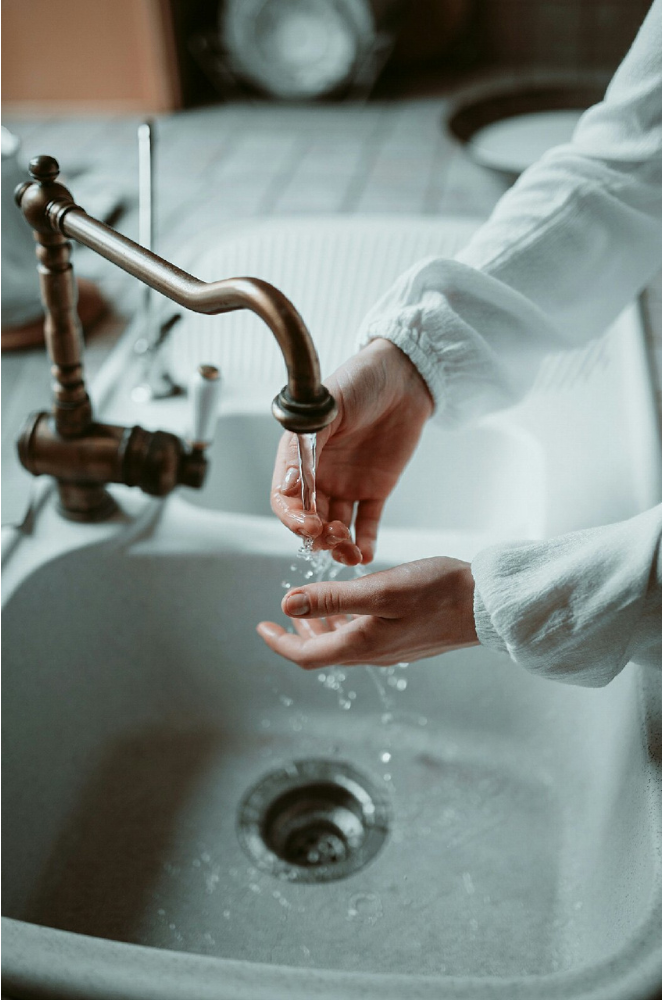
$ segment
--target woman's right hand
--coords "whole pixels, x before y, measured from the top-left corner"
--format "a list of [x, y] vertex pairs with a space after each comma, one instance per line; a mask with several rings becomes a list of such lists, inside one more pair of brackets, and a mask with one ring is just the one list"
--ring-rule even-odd
[[[317, 434], [317, 515], [303, 514], [296, 434], [285, 432], [279, 445], [272, 484], [271, 505], [274, 512], [287, 527], [299, 536], [314, 538], [314, 548], [330, 549], [335, 559], [350, 566], [372, 561], [382, 509], [418, 443], [424, 424], [433, 412], [433, 401], [425, 382], [409, 358], [389, 341], [378, 338], [347, 361], [324, 383], [338, 403], [338, 415], [332, 424]], [[354, 524], [354, 538], [349, 530]]]

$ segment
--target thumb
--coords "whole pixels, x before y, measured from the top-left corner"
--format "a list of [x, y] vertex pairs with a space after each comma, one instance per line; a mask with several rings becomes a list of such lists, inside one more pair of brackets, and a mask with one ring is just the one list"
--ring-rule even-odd
[[346, 614], [356, 614], [373, 615], [381, 617], [397, 617], [397, 595], [390, 593], [387, 587], [388, 570], [345, 582], [323, 582], [302, 587], [291, 591], [283, 598], [282, 609], [287, 616], [294, 617], [315, 618]]

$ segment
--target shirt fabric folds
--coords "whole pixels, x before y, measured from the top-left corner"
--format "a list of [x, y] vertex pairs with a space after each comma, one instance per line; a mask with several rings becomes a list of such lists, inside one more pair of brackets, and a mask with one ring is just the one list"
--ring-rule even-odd
[[[426, 382], [435, 401], [435, 418], [450, 427], [517, 402], [532, 384], [542, 359], [550, 352], [582, 346], [601, 333], [662, 266], [662, 0], [655, 0], [633, 45], [601, 101], [581, 117], [570, 143], [553, 149], [525, 172], [456, 259], [424, 259], [406, 272], [368, 314], [359, 335], [362, 345], [377, 337], [389, 339], [411, 358]], [[508, 652], [515, 661], [539, 673], [586, 685], [606, 684], [631, 658], [662, 667], [662, 582], [660, 566], [662, 507], [622, 523], [543, 541], [500, 545], [479, 554], [472, 567], [476, 584], [475, 619], [482, 643]]]

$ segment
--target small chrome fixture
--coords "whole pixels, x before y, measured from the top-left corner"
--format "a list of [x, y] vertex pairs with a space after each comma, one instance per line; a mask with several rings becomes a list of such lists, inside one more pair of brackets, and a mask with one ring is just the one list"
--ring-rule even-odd
[[57, 479], [62, 514], [76, 520], [97, 520], [109, 516], [116, 508], [104, 484], [117, 483], [140, 486], [145, 492], [161, 496], [180, 484], [199, 488], [203, 484], [207, 463], [203, 448], [188, 448], [178, 436], [164, 432], [94, 423], [83, 374], [81, 329], [76, 312], [76, 298], [68, 237], [76, 239], [183, 307], [210, 315], [246, 308], [258, 314], [274, 333], [285, 359], [289, 381], [273, 402], [273, 413], [284, 427], [295, 432], [314, 432], [328, 425], [336, 415], [336, 402], [320, 381], [319, 363], [312, 339], [296, 309], [282, 293], [266, 282], [248, 277], [228, 279], [207, 284], [193, 277], [90, 216], [75, 203], [69, 190], [57, 181], [60, 165], [50, 156], [38, 156], [30, 162], [31, 181], [18, 185], [14, 197], [35, 234], [42, 297], [45, 309], [45, 335], [54, 377], [54, 404], [52, 413], [41, 412], [30, 417], [17, 445], [22, 464], [34, 475], [49, 474]]
[[[134, 402], [147, 402], [179, 395], [184, 391], [180, 385], [176, 384], [166, 366], [164, 355], [171, 331], [181, 319], [181, 313], [174, 313], [157, 326], [155, 321], [153, 289], [147, 284], [143, 290], [142, 317], [142, 335], [134, 343], [134, 351], [141, 357], [142, 369], [140, 380], [131, 393]], [[138, 243], [146, 249], [152, 251], [155, 243], [155, 213], [154, 168], [155, 131], [153, 121], [147, 120], [140, 124], [137, 130], [139, 178], [138, 190], [139, 228]]]
[[362, 868], [377, 855], [386, 840], [389, 822], [389, 810], [386, 796], [364, 775], [348, 764], [320, 759], [298, 761], [269, 774], [250, 791], [241, 804], [237, 827], [239, 839], [248, 856], [262, 870], [283, 880], [310, 883], [327, 882], [347, 877]]

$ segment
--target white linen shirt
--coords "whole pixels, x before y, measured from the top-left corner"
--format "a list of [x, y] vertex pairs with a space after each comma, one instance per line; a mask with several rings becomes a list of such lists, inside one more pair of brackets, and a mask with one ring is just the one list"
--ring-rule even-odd
[[[435, 402], [435, 417], [450, 427], [516, 402], [530, 387], [543, 357], [551, 351], [581, 346], [600, 334], [662, 266], [662, 0], [655, 0], [634, 43], [601, 102], [582, 115], [570, 143], [551, 150], [523, 174], [456, 259], [426, 258], [407, 271], [368, 314], [359, 335], [362, 345], [377, 337], [389, 339], [409, 356], [428, 385]], [[662, 667], [662, 506], [628, 521], [541, 542], [503, 544], [481, 552], [473, 562], [476, 628], [481, 643], [503, 650], [527, 669], [591, 687], [607, 683], [630, 660]]]

